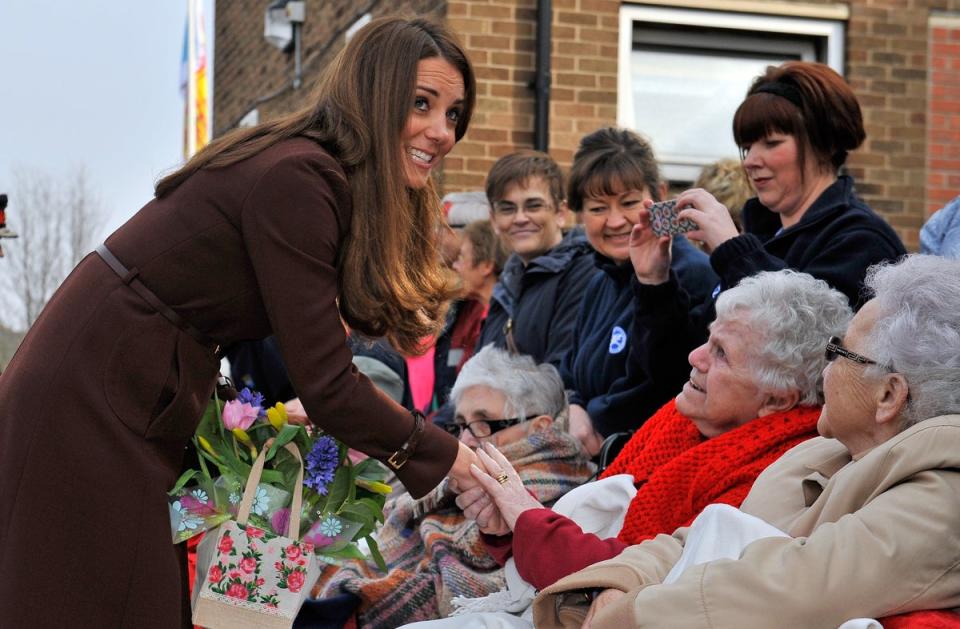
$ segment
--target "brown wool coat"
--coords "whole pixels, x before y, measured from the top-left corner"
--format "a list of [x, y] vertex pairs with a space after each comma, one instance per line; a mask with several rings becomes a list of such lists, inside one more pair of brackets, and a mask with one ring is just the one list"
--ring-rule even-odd
[[[154, 311], [93, 253], [79, 264], [45, 308], [0, 380], [0, 627], [93, 627], [168, 628], [187, 623], [189, 613], [179, 551], [172, 543], [165, 493], [179, 475], [184, 449], [210, 396], [219, 364], [214, 354]], [[400, 447], [413, 429], [413, 418], [354, 369], [335, 303], [337, 251], [351, 221], [350, 193], [342, 169], [318, 144], [303, 138], [285, 141], [250, 159], [223, 169], [198, 172], [161, 200], [152, 200], [105, 243], [162, 301], [221, 345], [276, 334], [293, 383], [312, 421], [353, 447], [383, 460]], [[400, 479], [416, 497], [427, 493], [447, 473], [457, 453], [457, 440], [430, 425], [414, 456], [399, 472]]]

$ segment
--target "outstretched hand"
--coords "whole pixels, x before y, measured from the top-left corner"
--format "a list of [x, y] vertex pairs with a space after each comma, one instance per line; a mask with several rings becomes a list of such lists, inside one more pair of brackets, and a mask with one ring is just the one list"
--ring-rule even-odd
[[519, 476], [509, 461], [489, 442], [477, 449], [477, 454], [483, 465], [484, 471], [477, 467], [472, 469], [475, 478], [489, 497], [509, 530], [513, 530], [520, 515], [527, 510], [544, 508], [526, 489]]
[[473, 450], [462, 442], [458, 442], [458, 453], [453, 465], [450, 470], [448, 476], [450, 480], [449, 485], [450, 489], [457, 493], [462, 493], [472, 488], [477, 486], [477, 482], [473, 477], [471, 469], [474, 465], [479, 464], [479, 460]]

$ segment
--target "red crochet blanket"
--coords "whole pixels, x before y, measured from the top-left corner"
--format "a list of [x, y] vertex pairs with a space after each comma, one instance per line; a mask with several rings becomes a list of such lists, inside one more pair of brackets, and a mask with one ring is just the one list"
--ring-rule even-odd
[[755, 419], [739, 427], [710, 439], [704, 439], [691, 420], [678, 412], [672, 399], [641, 426], [601, 477], [624, 473], [633, 474], [638, 491], [628, 508], [624, 525], [617, 538], [630, 545], [689, 524], [708, 504], [721, 503], [739, 507], [759, 473], [792, 447], [816, 435], [816, 425], [820, 412], [819, 407], [801, 407]]

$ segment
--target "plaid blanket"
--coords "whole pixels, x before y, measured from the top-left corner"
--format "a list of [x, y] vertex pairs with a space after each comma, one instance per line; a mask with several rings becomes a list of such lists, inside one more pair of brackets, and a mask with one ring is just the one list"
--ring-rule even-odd
[[[440, 618], [452, 611], [451, 600], [455, 596], [478, 597], [500, 590], [504, 585], [503, 570], [487, 552], [475, 522], [466, 520], [445, 483], [417, 502], [405, 494], [398, 499], [377, 536], [380, 548], [389, 570], [385, 576], [372, 562], [349, 561], [338, 569], [330, 567], [322, 574], [314, 591], [322, 591], [322, 596], [332, 596], [345, 591], [354, 593], [361, 598], [359, 625], [363, 627], [395, 627], [410, 622]], [[502, 449], [503, 455], [511, 461], [528, 490], [547, 506], [571, 489], [587, 481], [595, 471], [576, 439], [568, 434], [549, 429], [536, 432]]]

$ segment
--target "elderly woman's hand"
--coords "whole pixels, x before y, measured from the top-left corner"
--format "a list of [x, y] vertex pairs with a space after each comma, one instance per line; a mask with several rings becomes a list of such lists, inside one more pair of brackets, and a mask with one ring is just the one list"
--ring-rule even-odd
[[689, 219], [698, 225], [699, 229], [687, 233], [688, 238], [703, 242], [710, 253], [724, 242], [739, 235], [738, 231], [728, 209], [707, 191], [699, 188], [695, 188], [683, 192], [677, 198], [678, 215], [680, 219]]
[[615, 589], [606, 589], [596, 597], [590, 607], [582, 625], [580, 629], [591, 629], [596, 613], [604, 607], [624, 596], [625, 592]]
[[527, 491], [517, 473], [508, 460], [491, 443], [486, 443], [476, 451], [486, 471], [474, 466], [472, 471], [479, 484], [493, 502], [507, 527], [512, 531], [520, 514], [528, 510], [544, 508], [541, 504]]
[[654, 201], [646, 200], [630, 235], [629, 246], [629, 253], [632, 265], [638, 280], [641, 284], [656, 285], [664, 283], [669, 279], [669, 271], [671, 263], [671, 236], [657, 237], [650, 228], [650, 215], [649, 208]]
[[482, 487], [478, 485], [457, 496], [456, 503], [463, 511], [466, 518], [476, 521], [481, 531], [486, 534], [493, 535], [506, 535], [511, 531], [497, 507], [490, 497]]

